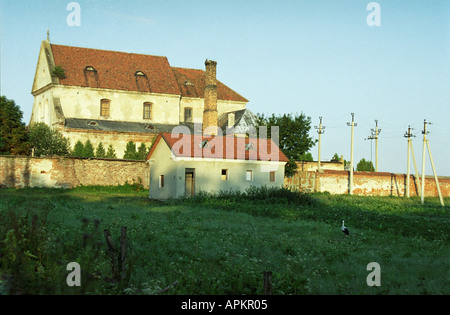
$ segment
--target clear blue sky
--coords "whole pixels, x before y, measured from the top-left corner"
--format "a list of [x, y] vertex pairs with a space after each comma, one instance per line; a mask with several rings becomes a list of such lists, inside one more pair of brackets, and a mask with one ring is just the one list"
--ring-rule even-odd
[[[320, 115], [326, 128], [322, 138], [322, 160], [330, 160], [335, 152], [348, 160], [350, 156], [350, 130], [351, 112], [355, 113], [355, 164], [362, 158], [375, 159], [374, 141], [366, 140], [377, 119], [381, 133], [379, 137], [379, 171], [406, 173], [406, 140], [403, 136], [409, 125], [415, 129], [413, 143], [417, 161], [421, 172], [422, 131], [424, 119], [431, 122], [428, 138], [438, 174], [450, 176], [450, 0], [418, 1], [414, 0], [376, 1], [380, 6], [381, 26], [369, 27], [366, 21], [368, 0], [306, 0], [302, 1], [224, 0], [156, 0], [80, 0], [81, 14], [81, 26], [70, 26], [65, 22], [70, 12], [65, 9], [70, 0], [0, 0], [1, 52], [1, 94], [15, 100], [24, 112], [24, 122], [29, 123], [33, 101], [31, 89], [41, 41], [46, 39], [47, 28], [52, 43], [67, 45], [166, 56], [172, 66], [204, 69], [205, 58], [216, 60], [218, 64], [218, 79], [250, 100], [248, 107], [252, 112], [265, 114], [300, 113], [311, 116], [313, 125], [318, 125]], [[433, 174], [427, 154], [426, 174]], [[317, 146], [310, 151], [317, 160]], [[317, 138], [314, 128], [310, 133]]]

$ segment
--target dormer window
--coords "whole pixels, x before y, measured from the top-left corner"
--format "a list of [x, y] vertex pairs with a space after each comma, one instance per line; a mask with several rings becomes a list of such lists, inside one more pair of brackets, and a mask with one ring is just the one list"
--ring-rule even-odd
[[150, 92], [150, 86], [147, 75], [144, 72], [140, 71], [136, 71], [135, 74], [134, 74], [137, 87], [137, 90], [143, 92]]
[[99, 124], [95, 121], [92, 121], [88, 123], [88, 125], [92, 126], [96, 126]]
[[84, 70], [84, 74], [86, 83], [87, 86], [92, 87], [99, 87], [99, 80], [97, 70], [92, 66], [86, 66]]

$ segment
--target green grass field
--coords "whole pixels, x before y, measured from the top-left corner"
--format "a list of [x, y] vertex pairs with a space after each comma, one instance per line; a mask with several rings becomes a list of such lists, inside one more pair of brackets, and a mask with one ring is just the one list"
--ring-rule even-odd
[[[441, 207], [438, 199], [428, 198], [423, 206], [418, 198], [339, 196], [324, 194], [297, 195], [284, 191], [278, 193], [251, 191], [245, 195], [223, 193], [215, 197], [203, 195], [193, 199], [162, 202], [148, 199], [146, 191], [130, 185], [120, 187], [82, 187], [68, 190], [50, 189], [0, 189], [0, 294], [263, 294], [263, 271], [272, 271], [273, 294], [450, 294], [450, 206]], [[122, 226], [128, 227], [127, 277], [119, 282], [114, 280], [103, 231], [108, 228], [117, 246]], [[81, 287], [69, 287], [65, 281], [69, 273], [65, 268], [69, 262], [78, 262], [81, 267]], [[366, 280], [371, 271], [366, 269], [370, 261], [380, 264], [381, 286], [368, 286]], [[341, 231], [342, 219], [351, 232], [347, 238]]]

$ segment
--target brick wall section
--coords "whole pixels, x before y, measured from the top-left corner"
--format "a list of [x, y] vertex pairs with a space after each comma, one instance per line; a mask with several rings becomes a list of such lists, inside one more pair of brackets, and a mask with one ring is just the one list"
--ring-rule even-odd
[[[333, 194], [348, 194], [349, 182], [349, 171], [326, 170], [322, 173], [311, 171], [299, 171], [291, 178], [285, 178], [285, 186], [290, 189], [297, 190], [323, 192], [327, 191]], [[353, 195], [381, 196], [406, 196], [406, 174], [399, 174], [380, 172], [353, 172]], [[438, 192], [436, 186], [434, 176], [425, 176], [425, 197], [438, 196]], [[443, 197], [450, 197], [450, 177], [438, 177], [439, 185]], [[417, 182], [414, 176], [410, 175], [410, 196], [417, 196], [421, 188], [419, 184], [421, 177]]]
[[17, 188], [32, 187], [70, 188], [82, 185], [86, 186], [93, 185], [107, 186], [112, 185], [120, 185], [127, 183], [139, 182], [139, 177], [145, 188], [148, 188], [149, 167], [148, 163], [141, 161], [136, 161], [112, 159], [98, 159], [59, 157], [42, 158], [26, 157], [0, 156], [0, 187], [15, 187]]

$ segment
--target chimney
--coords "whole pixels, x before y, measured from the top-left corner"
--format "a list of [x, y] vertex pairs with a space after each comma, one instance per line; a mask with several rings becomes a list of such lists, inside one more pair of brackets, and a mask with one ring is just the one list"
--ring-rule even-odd
[[204, 98], [203, 125], [203, 132], [205, 135], [205, 129], [208, 127], [212, 127], [208, 129], [207, 133], [211, 135], [218, 135], [217, 127], [218, 123], [217, 100], [217, 91], [216, 74], [216, 70], [217, 62], [210, 60], [205, 60], [206, 72]]

